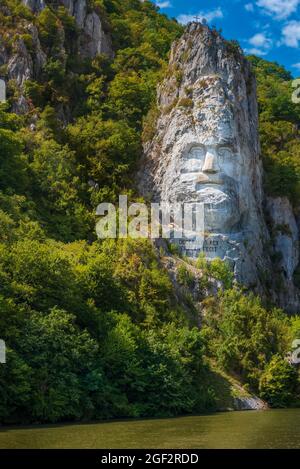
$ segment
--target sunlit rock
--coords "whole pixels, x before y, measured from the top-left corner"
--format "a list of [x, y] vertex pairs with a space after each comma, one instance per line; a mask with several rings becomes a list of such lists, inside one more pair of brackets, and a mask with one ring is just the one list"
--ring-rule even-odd
[[[186, 238], [170, 240], [178, 244], [182, 254], [196, 259], [202, 251], [209, 260], [218, 257], [230, 263], [239, 282], [261, 293], [267, 293], [275, 302], [280, 297], [273, 284], [272, 243], [264, 212], [264, 195], [262, 185], [263, 174], [258, 131], [258, 115], [256, 91], [256, 80], [249, 64], [236, 44], [224, 40], [217, 31], [198, 23], [190, 23], [180, 40], [173, 45], [166, 77], [158, 88], [158, 116], [154, 137], [144, 145], [144, 154], [139, 175], [141, 193], [149, 200], [172, 206], [179, 203], [204, 203], [204, 243], [202, 247]], [[298, 257], [291, 263], [291, 250], [289, 246], [285, 250], [286, 259], [282, 266], [287, 269], [287, 276], [291, 278]], [[285, 281], [284, 271], [280, 275], [283, 285]]]
[[46, 6], [45, 1], [43, 0], [23, 0], [23, 4], [29, 8], [34, 12], [39, 12], [43, 10]]

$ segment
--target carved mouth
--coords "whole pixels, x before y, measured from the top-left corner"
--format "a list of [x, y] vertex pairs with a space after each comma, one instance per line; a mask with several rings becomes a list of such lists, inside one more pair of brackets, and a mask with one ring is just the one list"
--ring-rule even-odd
[[222, 185], [224, 184], [224, 180], [219, 178], [212, 178], [208, 176], [204, 175], [197, 178], [197, 184], [207, 184]]
[[219, 185], [223, 185], [223, 181], [219, 180], [210, 180], [206, 181], [197, 181], [197, 184], [204, 184]]

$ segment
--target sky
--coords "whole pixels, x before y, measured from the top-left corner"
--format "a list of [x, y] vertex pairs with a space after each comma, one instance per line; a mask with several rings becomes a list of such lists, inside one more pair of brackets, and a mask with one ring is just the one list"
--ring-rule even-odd
[[271, 61], [275, 61], [284, 66], [296, 77], [300, 77], [300, 0], [181, 0], [153, 0], [160, 8], [162, 12], [184, 24], [193, 20], [196, 15], [200, 18], [206, 18], [209, 24], [221, 28], [226, 39], [237, 39], [247, 54], [254, 54]]

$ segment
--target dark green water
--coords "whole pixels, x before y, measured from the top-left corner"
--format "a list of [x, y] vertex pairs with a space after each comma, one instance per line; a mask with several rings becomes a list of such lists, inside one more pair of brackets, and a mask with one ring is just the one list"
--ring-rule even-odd
[[109, 448], [113, 449], [122, 448], [181, 448], [185, 449], [218, 448], [300, 448], [300, 409], [238, 412], [219, 413], [211, 415], [178, 418], [174, 419], [147, 420], [127, 421], [92, 424], [49, 426], [42, 426], [26, 428], [1, 428], [0, 433], [0, 448]]

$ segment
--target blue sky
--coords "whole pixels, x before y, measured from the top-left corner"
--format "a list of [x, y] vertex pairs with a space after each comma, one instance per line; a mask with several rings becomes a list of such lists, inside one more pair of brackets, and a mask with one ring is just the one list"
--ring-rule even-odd
[[192, 20], [195, 15], [206, 18], [210, 24], [222, 29], [224, 36], [228, 39], [235, 39], [239, 41], [246, 53], [253, 53], [268, 60], [275, 61], [285, 66], [296, 77], [300, 77], [300, 0], [182, 0], [154, 0], [164, 14], [177, 18], [182, 24]]

